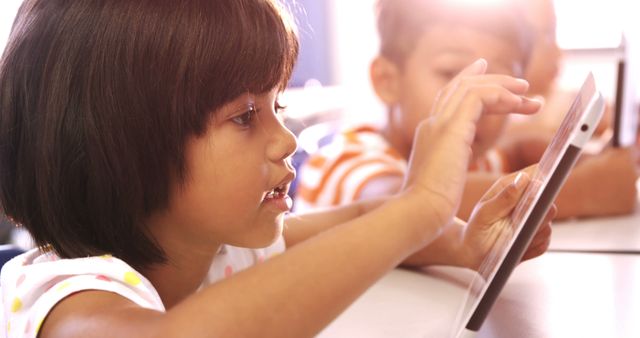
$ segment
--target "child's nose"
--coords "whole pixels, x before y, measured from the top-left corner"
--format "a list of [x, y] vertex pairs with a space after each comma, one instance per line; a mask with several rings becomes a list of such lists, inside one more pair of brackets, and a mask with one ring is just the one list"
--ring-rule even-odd
[[267, 155], [270, 159], [274, 161], [278, 161], [283, 160], [289, 157], [294, 153], [297, 148], [297, 140], [294, 134], [287, 128], [281, 123], [279, 123], [271, 138], [270, 145], [267, 151]]

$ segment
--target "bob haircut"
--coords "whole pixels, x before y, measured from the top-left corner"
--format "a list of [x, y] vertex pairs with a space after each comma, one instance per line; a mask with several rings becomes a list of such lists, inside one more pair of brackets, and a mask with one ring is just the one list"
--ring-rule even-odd
[[526, 66], [531, 55], [532, 35], [531, 27], [527, 25], [520, 0], [510, 0], [502, 1], [492, 4], [482, 2], [442, 0], [378, 0], [376, 5], [377, 19], [377, 25], [380, 41], [380, 54], [401, 67], [410, 55], [425, 31], [435, 24], [446, 24], [457, 25], [488, 33], [514, 46], [520, 54], [522, 68]]
[[276, 0], [26, 0], [20, 8], [0, 64], [0, 203], [5, 214], [28, 230], [42, 249], [53, 250], [63, 258], [71, 258], [111, 254], [138, 268], [167, 261], [163, 251], [149, 233], [144, 221], [152, 212], [167, 207], [171, 182], [184, 184], [187, 173], [184, 150], [187, 139], [204, 135], [213, 112], [243, 93], [263, 93], [275, 88], [285, 90], [299, 49], [295, 28], [288, 14]]

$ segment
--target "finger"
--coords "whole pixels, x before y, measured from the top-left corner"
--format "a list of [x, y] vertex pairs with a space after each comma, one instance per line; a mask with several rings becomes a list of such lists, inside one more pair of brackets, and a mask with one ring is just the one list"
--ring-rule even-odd
[[523, 256], [522, 261], [524, 261], [541, 255], [548, 250], [550, 244], [552, 229], [549, 223], [544, 223], [540, 228]]
[[482, 58], [480, 58], [475, 61], [466, 67], [461, 71], [454, 78], [454, 80], [467, 76], [483, 74], [486, 72], [487, 68], [488, 65], [486, 60]]
[[458, 87], [461, 78], [469, 76], [484, 74], [487, 68], [487, 61], [481, 58], [466, 67], [459, 73], [440, 90], [436, 97], [435, 103], [432, 109], [432, 114], [442, 111], [443, 106], [448, 102], [451, 96]]
[[519, 170], [525, 172], [530, 177], [534, 177], [536, 172], [538, 168], [538, 163], [537, 163], [524, 167], [526, 168]]
[[492, 83], [499, 84], [517, 93], [523, 94], [529, 89], [529, 83], [525, 80], [502, 74], [486, 74], [487, 64], [485, 59], [479, 59], [468, 66], [459, 73], [444, 86], [441, 91], [442, 95], [441, 98], [448, 98], [450, 93], [460, 85], [466, 84], [471, 85], [475, 83], [479, 84], [484, 83]]
[[551, 224], [551, 220], [555, 217], [557, 213], [557, 209], [555, 205], [552, 205], [550, 209], [545, 216], [543, 221], [531, 242], [527, 250], [523, 256], [523, 260], [531, 259], [540, 255], [544, 253], [548, 248], [550, 244], [551, 237], [552, 231]]
[[521, 106], [517, 109], [512, 112], [512, 113], [521, 114], [527, 114], [527, 115], [535, 113], [539, 111], [542, 107], [542, 103], [540, 100], [526, 97], [522, 97], [523, 100]]
[[[481, 198], [479, 202], [485, 202], [494, 198], [505, 189], [510, 185], [514, 184], [517, 179], [519, 183], [521, 179], [526, 179], [528, 182], [532, 176], [527, 171], [523, 170], [523, 171], [515, 172], [508, 175], [504, 176], [497, 180]], [[517, 178], [521, 172], [523, 172], [526, 177]]]
[[[480, 224], [492, 224], [500, 219], [509, 215], [519, 200], [526, 187], [529, 182], [528, 175], [519, 172], [513, 182], [502, 189], [494, 196], [478, 204], [472, 218]], [[495, 189], [499, 189], [499, 183]], [[490, 192], [494, 189], [492, 188]]]
[[432, 116], [437, 116], [441, 121], [445, 122], [450, 120], [454, 117], [460, 117], [462, 121], [476, 121], [479, 117], [483, 109], [492, 111], [492, 113], [498, 113], [499, 109], [506, 113], [512, 110], [522, 109], [523, 103], [522, 97], [512, 92], [500, 84], [489, 82], [474, 83], [470, 80], [463, 84], [457, 85], [451, 93], [447, 95], [446, 99], [439, 101], [437, 107], [437, 111], [432, 112]]
[[549, 225], [552, 221], [557, 215], [557, 206], [554, 204], [552, 204], [544, 218], [543, 223], [544, 224], [549, 223]]
[[540, 256], [545, 253], [548, 249], [550, 245], [550, 238], [547, 238], [542, 242], [535, 246], [530, 246], [526, 253], [522, 257], [521, 261], [524, 261]]
[[468, 88], [467, 92], [459, 92], [453, 95], [447, 108], [451, 109], [448, 114], [454, 116], [463, 121], [471, 120], [476, 121], [480, 117], [480, 113], [495, 114], [508, 114], [514, 112], [520, 114], [533, 114], [542, 106], [538, 103], [537, 105], [534, 100], [526, 99], [519, 95], [500, 85], [494, 84], [485, 84], [481, 85], [476, 85]]
[[[438, 112], [442, 110], [443, 105], [450, 99], [455, 92], [466, 92], [468, 88], [491, 84], [503, 87], [513, 94], [522, 95], [526, 93], [529, 88], [529, 84], [526, 80], [502, 74], [471, 74], [466, 68], [450, 81], [438, 94], [435, 101], [436, 103], [433, 108], [434, 112]], [[540, 101], [527, 98], [523, 107], [524, 111], [536, 109], [541, 105]]]

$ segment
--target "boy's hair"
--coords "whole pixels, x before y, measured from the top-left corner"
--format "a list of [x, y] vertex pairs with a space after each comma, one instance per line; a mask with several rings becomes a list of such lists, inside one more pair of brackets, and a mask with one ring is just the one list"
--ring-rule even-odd
[[41, 248], [49, 247], [65, 258], [112, 254], [137, 268], [166, 261], [164, 253], [143, 223], [150, 214], [167, 206], [172, 181], [183, 185], [188, 176], [184, 150], [187, 139], [204, 135], [213, 111], [244, 93], [264, 93], [274, 88], [285, 89], [299, 50], [295, 28], [277, 0], [26, 0], [20, 9], [0, 64], [0, 204], [4, 213], [27, 229]]
[[476, 3], [469, 1], [435, 0], [378, 0], [376, 8], [377, 14], [377, 25], [380, 41], [380, 54], [398, 65], [402, 66], [411, 53], [426, 30], [435, 24], [451, 24], [483, 31], [502, 39], [515, 46], [520, 52], [522, 56], [522, 66], [526, 65], [531, 53], [531, 31], [523, 18], [523, 9], [518, 0], [507, 0], [501, 1], [496, 4]]

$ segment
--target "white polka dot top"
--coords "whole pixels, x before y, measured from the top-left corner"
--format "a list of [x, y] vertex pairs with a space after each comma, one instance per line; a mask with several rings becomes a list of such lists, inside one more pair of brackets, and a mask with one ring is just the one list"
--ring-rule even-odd
[[[165, 308], [154, 286], [143, 276], [122, 260], [109, 256], [92, 257], [71, 259], [61, 259], [53, 253], [43, 253], [36, 248], [12, 259], [3, 266], [0, 276], [0, 337], [11, 338], [36, 338], [41, 325], [49, 312], [56, 304], [71, 294], [85, 290], [103, 290], [118, 294], [145, 308], [164, 312]], [[223, 246], [213, 262], [210, 271], [203, 282], [203, 286], [213, 283], [260, 262], [284, 251], [284, 241], [281, 236], [272, 246], [262, 249], [251, 249]]]

